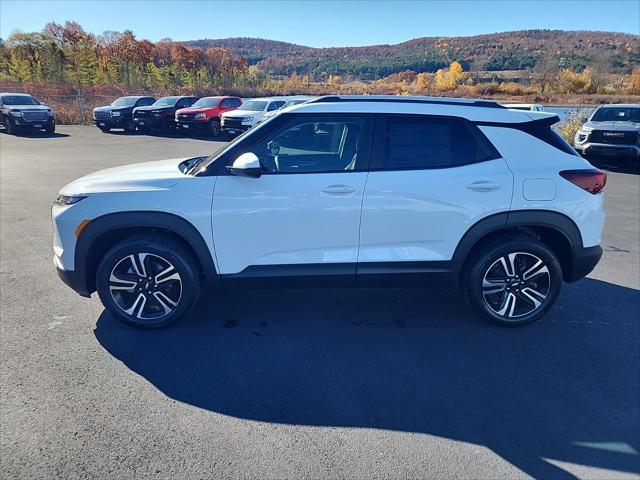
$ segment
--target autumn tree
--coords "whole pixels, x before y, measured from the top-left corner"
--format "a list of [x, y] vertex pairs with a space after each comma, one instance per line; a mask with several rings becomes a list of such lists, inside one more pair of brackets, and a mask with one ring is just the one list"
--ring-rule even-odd
[[625, 84], [626, 93], [633, 95], [640, 95], [640, 67], [636, 67], [629, 76]]
[[414, 88], [415, 92], [420, 94], [427, 92], [430, 88], [430, 83], [429, 78], [425, 72], [422, 72], [417, 74], [414, 84]]

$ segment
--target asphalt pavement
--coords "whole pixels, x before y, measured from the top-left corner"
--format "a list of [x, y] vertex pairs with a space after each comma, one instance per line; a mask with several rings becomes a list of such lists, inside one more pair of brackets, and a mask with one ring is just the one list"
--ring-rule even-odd
[[105, 313], [97, 297], [82, 299], [57, 279], [52, 262], [50, 205], [60, 187], [77, 177], [102, 168], [141, 161], [210, 153], [224, 144], [204, 139], [104, 134], [91, 127], [59, 126], [56, 136], [13, 137], [0, 132], [0, 479], [138, 478], [442, 478], [640, 478], [640, 177], [637, 170], [608, 162], [607, 209], [603, 259], [589, 278], [564, 286], [556, 306], [542, 321], [522, 328], [500, 328], [478, 321], [455, 293], [409, 289], [342, 289], [210, 291], [188, 320], [162, 330], [144, 331], [124, 326]]

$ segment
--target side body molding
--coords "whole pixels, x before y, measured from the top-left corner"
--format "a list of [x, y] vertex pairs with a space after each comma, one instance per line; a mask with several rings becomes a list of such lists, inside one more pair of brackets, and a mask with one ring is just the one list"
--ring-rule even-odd
[[94, 291], [94, 279], [87, 276], [92, 268], [86, 269], [90, 264], [90, 256], [97, 242], [102, 235], [119, 230], [133, 228], [151, 228], [168, 231], [183, 238], [194, 251], [203, 268], [203, 272], [209, 281], [214, 281], [218, 278], [216, 269], [210, 249], [197, 229], [188, 221], [174, 214], [154, 211], [132, 211], [107, 214], [93, 220], [85, 227], [77, 241], [75, 252], [75, 261], [76, 269], [82, 268], [84, 272], [77, 271], [78, 275], [86, 281], [87, 290]]

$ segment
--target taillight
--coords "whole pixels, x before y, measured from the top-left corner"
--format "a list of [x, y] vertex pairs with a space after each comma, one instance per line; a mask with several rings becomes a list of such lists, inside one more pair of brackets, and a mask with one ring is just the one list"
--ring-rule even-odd
[[597, 169], [580, 169], [578, 170], [564, 170], [559, 173], [560, 176], [565, 179], [594, 195], [600, 192], [605, 187], [607, 176], [605, 172]]

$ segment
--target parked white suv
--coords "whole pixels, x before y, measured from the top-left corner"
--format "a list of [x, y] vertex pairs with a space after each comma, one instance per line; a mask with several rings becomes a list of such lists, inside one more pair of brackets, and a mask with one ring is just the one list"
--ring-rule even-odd
[[287, 97], [270, 97], [268, 98], [258, 98], [245, 100], [240, 107], [230, 112], [223, 113], [221, 117], [221, 125], [224, 132], [231, 135], [242, 133], [258, 124], [267, 113], [278, 110], [284, 106], [287, 101]]
[[79, 179], [62, 188], [53, 208], [55, 265], [62, 280], [86, 297], [96, 290], [107, 310], [116, 318], [140, 327], [158, 327], [184, 317], [196, 304], [203, 282], [234, 284], [284, 281], [290, 287], [323, 279], [330, 285], [451, 285], [461, 289], [472, 308], [483, 318], [502, 324], [523, 324], [540, 318], [556, 301], [562, 281], [573, 282], [589, 273], [601, 257], [600, 237], [604, 222], [602, 189], [607, 176], [583, 159], [549, 127], [558, 120], [556, 115], [510, 110], [490, 101], [419, 97], [330, 96], [292, 107], [242, 136], [211, 157], [165, 160], [107, 169]]

